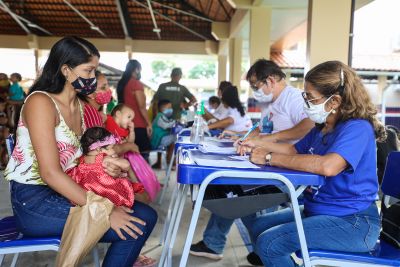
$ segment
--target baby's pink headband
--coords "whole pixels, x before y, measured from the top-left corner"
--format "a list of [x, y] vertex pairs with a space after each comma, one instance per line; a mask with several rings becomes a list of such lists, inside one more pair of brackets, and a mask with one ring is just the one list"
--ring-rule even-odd
[[108, 136], [102, 140], [97, 141], [89, 146], [89, 150], [96, 150], [97, 148], [106, 146], [116, 144], [117, 142], [117, 141], [113, 135], [109, 135], [111, 136]]

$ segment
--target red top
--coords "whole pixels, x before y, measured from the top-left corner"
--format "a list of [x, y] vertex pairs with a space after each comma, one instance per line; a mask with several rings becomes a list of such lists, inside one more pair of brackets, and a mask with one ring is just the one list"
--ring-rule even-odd
[[119, 137], [120, 138], [124, 138], [128, 136], [129, 134], [129, 130], [127, 129], [121, 128], [115, 121], [111, 115], [107, 115], [107, 118], [105, 124], [105, 128], [115, 136]]
[[102, 116], [99, 114], [101, 113], [89, 104], [85, 104], [84, 107], [84, 120], [86, 127], [86, 128], [97, 127], [103, 127], [104, 125]]
[[117, 206], [121, 206], [132, 207], [134, 200], [134, 193], [143, 193], [144, 189], [143, 185], [139, 183], [134, 183], [127, 178], [122, 177], [118, 178], [113, 177], [104, 172], [102, 165], [102, 162], [105, 154], [98, 154], [95, 159], [95, 163], [85, 163], [84, 157], [81, 157], [80, 162], [75, 171], [69, 174], [75, 182], [87, 191], [91, 191], [99, 195], [107, 198]]
[[136, 98], [134, 94], [134, 91], [144, 91], [144, 89], [143, 85], [140, 81], [133, 78], [126, 84], [126, 85], [124, 89], [124, 104], [125, 104], [132, 109], [135, 113], [134, 119], [133, 120], [135, 129], [136, 128], [146, 128], [147, 125], [145, 120], [143, 116], [140, 112], [138, 104]]

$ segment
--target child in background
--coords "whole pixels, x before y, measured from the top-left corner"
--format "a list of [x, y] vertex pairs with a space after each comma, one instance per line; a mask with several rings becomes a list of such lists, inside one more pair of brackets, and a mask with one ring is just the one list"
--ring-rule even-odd
[[176, 140], [176, 136], [170, 132], [172, 128], [176, 122], [171, 118], [173, 113], [172, 105], [169, 100], [162, 99], [158, 103], [158, 113], [153, 122], [153, 132], [151, 140], [151, 145], [152, 149], [155, 149], [167, 147], [174, 143]]
[[[81, 187], [88, 191], [92, 191], [97, 194], [107, 198], [117, 206], [124, 206], [131, 208], [135, 198], [142, 201], [147, 199], [147, 197], [144, 193], [143, 185], [132, 181], [127, 178], [127, 173], [132, 171], [129, 163], [126, 159], [120, 158], [116, 163], [122, 170], [126, 171], [125, 175], [115, 178], [105, 173], [102, 163], [112, 157], [113, 151], [109, 150], [109, 147], [117, 143], [116, 138], [108, 131], [101, 127], [93, 127], [86, 130], [81, 139], [81, 144], [84, 156], [80, 158], [80, 164], [75, 168], [74, 172], [71, 176]], [[135, 194], [140, 194], [136, 196]]]
[[216, 96], [211, 96], [208, 101], [209, 103], [209, 109], [211, 113], [217, 109], [221, 102], [221, 100]]
[[4, 99], [4, 100], [8, 98], [8, 96], [10, 84], [7, 74], [3, 73], [0, 73], [0, 97]]
[[[220, 105], [221, 104], [221, 100], [216, 96], [211, 96], [208, 101], [209, 105], [208, 110], [211, 114], [215, 114], [214, 113]], [[212, 123], [217, 121], [217, 119], [216, 118], [212, 118], [208, 120], [207, 123]]]
[[9, 96], [7, 108], [8, 123], [11, 129], [12, 129], [16, 128], [20, 110], [24, 100], [24, 92], [22, 88], [19, 84], [19, 83], [22, 79], [21, 75], [18, 73], [14, 73], [10, 75], [10, 80], [12, 84], [9, 89]]
[[7, 126], [8, 119], [6, 113], [5, 114], [6, 105], [6, 101], [2, 98], [0, 98], [0, 158], [0, 169], [4, 169], [7, 164], [8, 160], [8, 156], [6, 147], [5, 143], [5, 139], [9, 134], [9, 130]]
[[118, 104], [118, 105], [114, 107], [110, 115], [107, 115], [107, 119], [105, 123], [105, 128], [109, 131], [116, 137], [120, 138], [121, 140], [133, 143], [135, 141], [135, 137], [133, 119], [135, 115], [134, 111], [126, 105], [122, 104]]
[[24, 92], [22, 88], [19, 84], [19, 83], [22, 79], [21, 75], [18, 73], [12, 73], [10, 76], [10, 80], [12, 83], [9, 90], [9, 100], [14, 101], [23, 101], [24, 99]]

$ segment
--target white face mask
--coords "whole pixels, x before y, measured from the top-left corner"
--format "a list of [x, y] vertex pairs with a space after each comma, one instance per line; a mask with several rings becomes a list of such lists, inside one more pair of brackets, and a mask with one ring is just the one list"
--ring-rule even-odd
[[268, 103], [272, 102], [273, 98], [273, 94], [272, 92], [267, 95], [263, 92], [263, 88], [262, 87], [255, 91], [253, 91], [253, 95], [255, 99], [259, 102], [264, 103]]
[[325, 111], [325, 105], [332, 96], [330, 96], [327, 100], [320, 104], [316, 104], [316, 105], [309, 102], [308, 103], [310, 107], [309, 108], [305, 102], [304, 105], [304, 111], [310, 119], [316, 123], [321, 124], [325, 123], [327, 118], [329, 115], [333, 110], [333, 109], [329, 111], [330, 112]]

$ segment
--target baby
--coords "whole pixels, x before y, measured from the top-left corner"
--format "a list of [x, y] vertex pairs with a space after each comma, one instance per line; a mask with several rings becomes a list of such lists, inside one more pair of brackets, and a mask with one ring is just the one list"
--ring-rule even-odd
[[129, 142], [133, 143], [135, 141], [135, 137], [133, 119], [135, 115], [134, 111], [126, 105], [122, 104], [118, 104], [118, 105], [114, 107], [110, 115], [107, 115], [107, 119], [105, 123], [106, 129], [112, 133], [115, 137], [120, 138], [124, 142]]
[[[102, 166], [102, 162], [110, 159], [110, 157], [114, 157], [112, 150], [107, 148], [117, 143], [116, 138], [108, 131], [101, 127], [93, 127], [86, 130], [81, 139], [81, 143], [84, 156], [80, 158], [80, 163], [77, 167], [72, 176], [77, 183], [86, 190], [90, 191], [107, 198], [117, 206], [125, 206], [131, 208], [135, 199], [146, 202], [147, 197], [143, 195], [144, 189], [142, 184], [133, 182], [127, 178], [127, 173], [132, 172], [129, 162], [125, 159], [121, 158], [112, 162], [119, 166], [125, 173], [120, 177], [116, 178], [112, 177], [105, 172]], [[136, 196], [135, 194], [140, 194]]]
[[106, 129], [113, 134], [118, 141], [124, 142], [128, 142], [135, 146], [136, 152], [128, 152], [124, 154], [124, 158], [128, 160], [133, 171], [129, 173], [131, 178], [136, 178], [139, 182], [143, 184], [145, 190], [149, 197], [146, 201], [154, 201], [160, 189], [160, 185], [155, 174], [147, 163], [140, 154], [137, 146], [133, 142], [135, 141], [135, 137], [133, 119], [135, 115], [134, 111], [130, 108], [123, 104], [118, 104], [107, 117], [105, 125]]

